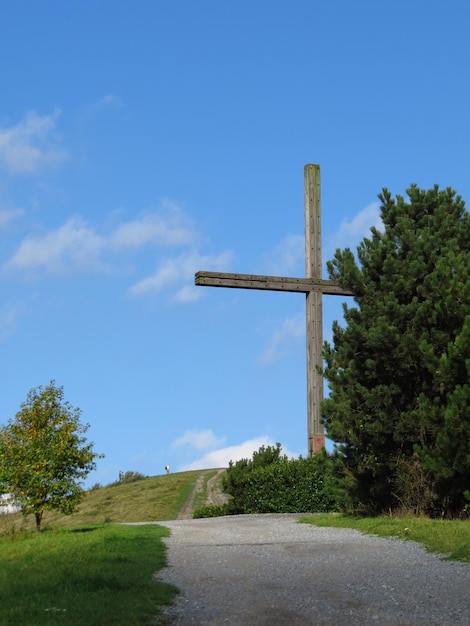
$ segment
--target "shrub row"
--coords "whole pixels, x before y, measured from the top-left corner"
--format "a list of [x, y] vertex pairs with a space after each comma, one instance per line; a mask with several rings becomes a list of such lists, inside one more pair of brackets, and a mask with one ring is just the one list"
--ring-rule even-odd
[[229, 514], [329, 512], [338, 508], [333, 483], [333, 460], [324, 452], [308, 458], [289, 459], [286, 455], [282, 455], [280, 443], [275, 446], [260, 447], [251, 460], [243, 459], [235, 463], [231, 462], [223, 481], [224, 491], [232, 497], [228, 505], [213, 507], [202, 507], [194, 512], [194, 517], [205, 517]]

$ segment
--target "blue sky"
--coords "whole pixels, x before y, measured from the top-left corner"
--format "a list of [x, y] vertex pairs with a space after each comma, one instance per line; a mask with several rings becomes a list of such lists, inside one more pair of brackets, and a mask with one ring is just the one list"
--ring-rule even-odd
[[[1, 424], [15, 415], [30, 388], [57, 380], [70, 404], [80, 407], [96, 451], [106, 454], [86, 483], [116, 481], [119, 470], [161, 475], [169, 462], [173, 470], [223, 465], [277, 440], [288, 454], [307, 454], [304, 299], [303, 295], [194, 287], [194, 272], [204, 270], [304, 276], [303, 168], [306, 163], [320, 163], [322, 176], [323, 255], [326, 262], [336, 247], [355, 246], [378, 220], [377, 194], [386, 186], [394, 194], [403, 194], [409, 185], [452, 187], [469, 200], [470, 5], [463, 0], [328, 1], [84, 0], [68, 3], [57, 0], [3, 2], [0, 35], [2, 97], [0, 101], [0, 340], [2, 395]], [[332, 321], [341, 317], [340, 298], [324, 297], [324, 337], [329, 339]]]

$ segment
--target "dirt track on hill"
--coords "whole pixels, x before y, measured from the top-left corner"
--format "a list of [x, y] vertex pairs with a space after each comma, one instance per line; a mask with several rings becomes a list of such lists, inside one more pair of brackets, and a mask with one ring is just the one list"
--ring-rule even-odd
[[[204, 485], [208, 474], [214, 470], [207, 470], [199, 476], [195, 486], [188, 499], [179, 513], [177, 517], [178, 520], [185, 519], [192, 519], [196, 496], [203, 491]], [[223, 504], [227, 502], [227, 497], [218, 486], [218, 479], [221, 473], [225, 472], [225, 469], [219, 469], [214, 476], [207, 481], [207, 494], [205, 502], [206, 505], [210, 505]]]

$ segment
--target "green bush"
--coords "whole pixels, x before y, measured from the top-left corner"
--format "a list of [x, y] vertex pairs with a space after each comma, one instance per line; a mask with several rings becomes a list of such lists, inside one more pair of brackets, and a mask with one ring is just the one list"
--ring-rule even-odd
[[227, 505], [206, 505], [196, 508], [193, 514], [193, 519], [205, 518], [216, 517], [227, 515]]
[[235, 463], [231, 461], [223, 482], [224, 490], [232, 496], [232, 500], [226, 507], [228, 514], [319, 512], [337, 510], [338, 492], [335, 488], [334, 469], [334, 459], [324, 451], [310, 458], [289, 459], [286, 455], [281, 455], [281, 447], [279, 443], [274, 447], [261, 447], [253, 456], [252, 460], [243, 459]]
[[148, 476], [136, 471], [127, 471], [121, 474], [120, 480], [112, 482], [107, 486], [116, 486], [121, 484], [128, 483], [127, 484], [136, 482], [148, 478]]

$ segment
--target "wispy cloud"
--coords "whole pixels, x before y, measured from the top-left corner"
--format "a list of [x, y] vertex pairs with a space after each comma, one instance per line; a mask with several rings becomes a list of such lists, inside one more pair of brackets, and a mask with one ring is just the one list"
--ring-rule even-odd
[[262, 365], [269, 365], [281, 359], [287, 355], [293, 342], [305, 336], [305, 316], [299, 313], [298, 315], [285, 319], [279, 327], [274, 332], [271, 337], [267, 346], [259, 358]]
[[6, 226], [11, 222], [16, 219], [22, 216], [25, 212], [21, 209], [0, 209], [0, 228], [4, 228]]
[[[134, 257], [145, 248], [154, 248], [156, 252], [156, 269], [153, 274], [137, 280], [129, 290], [131, 296], [140, 298], [167, 288], [173, 301], [183, 303], [194, 301], [201, 296], [201, 290], [194, 287], [194, 273], [202, 268], [210, 270], [223, 271], [228, 267], [232, 257], [231, 251], [227, 251], [217, 254], [204, 254], [199, 251], [200, 235], [193, 221], [175, 205], [168, 201], [163, 201], [161, 207], [154, 211], [147, 211], [138, 218], [120, 223], [111, 230], [99, 232], [97, 228], [80, 217], [72, 217], [56, 229], [28, 236], [20, 244], [16, 251], [3, 268], [7, 271], [20, 271], [31, 274], [41, 272], [46, 274], [65, 275], [93, 272], [110, 272], [115, 270], [125, 253], [133, 253]], [[163, 250], [173, 249], [173, 256], [162, 257]], [[4, 220], [12, 219], [15, 215], [5, 213]], [[2, 212], [0, 212], [0, 228], [2, 224]]]
[[66, 151], [56, 146], [57, 139], [54, 135], [56, 120], [61, 113], [57, 109], [53, 114], [41, 116], [33, 111], [27, 113], [21, 122], [15, 126], [0, 129], [0, 163], [9, 171], [13, 173], [34, 173], [46, 167], [59, 165], [67, 156]]
[[[373, 202], [360, 211], [350, 219], [343, 220], [336, 231], [323, 241], [323, 254], [324, 258], [330, 258], [337, 248], [349, 247], [354, 248], [365, 237], [370, 236], [370, 229], [374, 227], [380, 230], [382, 226], [382, 222], [380, 218], [380, 202]], [[280, 241], [271, 252], [265, 254], [263, 258], [263, 264], [266, 269], [266, 273], [280, 276], [299, 275], [304, 275], [305, 267], [305, 241], [304, 234], [287, 235]]]
[[358, 245], [363, 238], [369, 236], [371, 227], [374, 227], [380, 230], [382, 225], [380, 217], [380, 206], [379, 202], [373, 202], [357, 213], [352, 219], [344, 220], [340, 223], [339, 229], [331, 236], [328, 239], [325, 246], [326, 252], [325, 256], [328, 258], [333, 255], [334, 251], [338, 248], [342, 248], [349, 247], [353, 249]]
[[31, 236], [23, 241], [7, 265], [7, 269], [17, 269], [22, 270], [41, 269], [54, 274], [63, 274], [100, 269], [104, 267], [99, 258], [100, 253], [103, 248], [105, 242], [95, 231], [80, 218], [70, 218], [67, 222], [55, 230], [35, 237]]
[[102, 107], [110, 106], [120, 108], [123, 106], [123, 102], [121, 98], [115, 94], [111, 93], [107, 93], [97, 101], [94, 104], [95, 106]]
[[305, 241], [303, 235], [288, 235], [275, 247], [273, 251], [265, 255], [264, 259], [264, 263], [267, 273], [282, 276], [288, 276], [299, 271], [301, 268], [304, 272], [305, 260]]
[[104, 111], [108, 110], [117, 109], [121, 109], [124, 107], [124, 103], [122, 99], [117, 95], [113, 93], [107, 93], [101, 97], [85, 106], [83, 110], [82, 109], [82, 114], [85, 118], [89, 118]]
[[138, 219], [121, 224], [111, 234], [108, 241], [109, 245], [117, 250], [137, 248], [150, 244], [164, 247], [185, 246], [194, 244], [197, 239], [197, 234], [193, 223], [182, 212], [176, 205], [165, 199], [162, 203], [162, 212], [148, 212]]
[[16, 327], [16, 322], [18, 318], [22, 313], [22, 309], [21, 305], [17, 304], [8, 303], [3, 306], [0, 310], [0, 340], [4, 340], [11, 335], [14, 331]]
[[190, 446], [195, 448], [198, 450], [203, 450], [216, 447], [221, 445], [225, 442], [225, 438], [218, 438], [210, 428], [205, 430], [191, 430], [185, 431], [183, 435], [172, 442], [171, 446], [174, 448], [184, 446]]
[[229, 250], [218, 255], [202, 255], [196, 250], [191, 250], [172, 258], [168, 258], [160, 264], [154, 274], [137, 282], [130, 290], [131, 295], [140, 296], [155, 292], [170, 286], [181, 285], [174, 294], [174, 300], [181, 302], [186, 302], [200, 298], [200, 290], [193, 286], [195, 272], [203, 268], [207, 270], [218, 271], [224, 271], [231, 261], [232, 255]]

